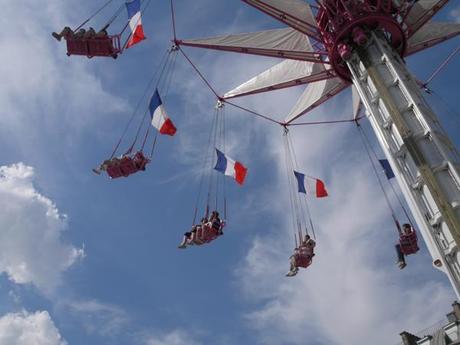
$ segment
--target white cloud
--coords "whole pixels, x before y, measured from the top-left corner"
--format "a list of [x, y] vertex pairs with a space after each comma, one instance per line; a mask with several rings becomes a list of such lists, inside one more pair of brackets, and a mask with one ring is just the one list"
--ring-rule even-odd
[[21, 303], [21, 298], [15, 291], [11, 290], [8, 292], [8, 296], [12, 299], [14, 303], [18, 304]]
[[18, 284], [32, 283], [43, 292], [50, 293], [57, 287], [60, 282], [62, 273], [80, 258], [84, 256], [83, 250], [64, 243], [61, 236], [67, 227], [66, 216], [60, 214], [55, 204], [49, 199], [36, 190], [33, 184], [34, 174], [34, 169], [21, 163], [0, 167], [0, 223], [0, 272], [6, 273], [9, 279]]
[[[364, 168], [365, 159], [352, 154], [349, 141], [353, 134], [343, 135], [338, 127], [316, 127], [310, 131], [305, 128], [292, 131], [303, 135], [303, 139], [296, 142], [302, 166], [314, 175], [325, 177], [331, 197], [311, 206], [319, 228], [318, 254], [312, 268], [289, 281], [283, 275], [288, 267], [288, 258], [291, 247], [290, 232], [282, 227], [256, 238], [238, 272], [246, 278], [240, 282], [248, 298], [260, 305], [246, 314], [249, 322], [260, 334], [259, 341], [264, 344], [305, 344], [305, 339], [343, 344], [387, 343], [389, 338], [395, 338], [402, 327], [416, 329], [433, 322], [425, 317], [437, 318], [443, 313], [446, 302], [452, 295], [445, 285], [423, 280], [420, 276], [427, 268], [415, 265], [415, 258], [404, 272], [396, 272], [388, 255], [392, 249], [391, 234], [382, 220], [386, 216], [381, 195], [369, 178], [370, 167]], [[0, 43], [6, 52], [0, 60], [0, 69], [6, 90], [0, 89], [0, 101], [5, 107], [0, 122], [22, 139], [30, 134], [38, 138], [42, 134], [35, 128], [54, 127], [59, 122], [65, 122], [65, 134], [90, 125], [96, 113], [119, 109], [121, 105], [104, 88], [84, 59], [65, 57], [61, 48], [39, 24], [48, 20], [49, 31], [59, 28], [64, 21], [61, 1], [49, 1], [44, 4], [29, 0], [21, 8], [20, 21], [3, 22], [18, 12], [14, 3], [3, 8], [3, 15], [0, 20], [10, 30], [0, 33]], [[3, 263], [3, 246], [11, 247], [11, 239], [0, 236], [0, 266], [15, 282], [32, 282], [38, 286], [56, 285], [63, 270], [72, 264], [81, 253], [75, 248], [61, 244], [58, 235], [65, 227], [65, 221], [50, 200], [40, 195], [31, 184], [33, 170], [27, 167], [13, 166], [17, 170], [29, 171], [31, 176], [15, 179], [28, 185], [29, 194], [19, 193], [21, 201], [29, 207], [33, 214], [42, 214], [37, 225], [52, 224], [54, 237], [51, 253], [34, 248], [38, 239], [38, 246], [45, 247], [44, 240], [33, 231], [24, 233], [19, 252], [14, 248], [7, 250], [11, 257], [20, 256], [22, 252], [34, 252], [7, 265]], [[235, 118], [229, 126], [231, 142], [229, 146], [234, 158], [242, 159], [269, 149], [274, 162], [282, 162], [278, 127], [263, 135], [263, 122], [230, 112]], [[199, 60], [199, 65], [211, 69], [206, 74], [219, 91], [227, 90], [263, 69], [268, 59], [248, 57], [246, 61], [234, 54], [211, 53]], [[209, 126], [212, 109], [202, 105], [214, 103], [199, 79], [183, 77], [177, 91], [192, 104], [189, 128], [182, 128], [189, 136], [182, 135], [184, 158], [200, 150], [200, 145], [192, 145], [192, 138], [202, 133], [202, 118]], [[94, 301], [72, 303], [73, 312], [84, 316], [84, 325], [88, 333], [117, 334], [128, 320], [121, 308]], [[299, 92], [298, 88], [247, 99], [245, 105], [267, 114], [286, 112], [294, 102], [293, 92]], [[146, 345], [200, 345], [188, 333], [177, 330], [168, 333], [158, 333], [147, 338]], [[271, 194], [281, 197], [261, 198], [265, 211], [270, 205], [278, 215], [286, 212], [285, 190], [280, 187]], [[53, 255], [66, 259], [67, 264], [56, 268], [50, 262]], [[241, 202], [237, 207], [253, 216], [254, 209]], [[50, 116], [38, 118], [33, 109], [44, 109]], [[418, 282], [404, 288], [408, 275]], [[24, 223], [31, 215], [26, 211], [26, 216], [14, 219]], [[285, 171], [279, 165], [279, 187]], [[29, 64], [20, 63], [25, 56], [32, 57]], [[193, 72], [189, 69], [178, 74], [191, 76]], [[23, 229], [35, 229], [35, 220]], [[16, 207], [1, 199], [1, 206]], [[240, 32], [248, 29], [235, 24]], [[49, 265], [39, 266], [34, 259]]]
[[67, 345], [68, 343], [64, 340], [47, 311], [38, 311], [34, 313], [29, 313], [24, 311], [20, 313], [10, 313], [0, 318], [0, 345]]
[[14, 3], [4, 3], [0, 24], [9, 29], [0, 33], [0, 44], [4, 50], [0, 58], [0, 73], [2, 77], [0, 88], [0, 102], [2, 106], [0, 121], [4, 140], [25, 154], [45, 156], [43, 148], [49, 146], [53, 141], [59, 142], [59, 150], [76, 148], [83, 130], [94, 130], [94, 126], [101, 127], [109, 114], [119, 115], [121, 110], [126, 110], [126, 105], [123, 100], [112, 95], [102, 83], [97, 68], [102, 61], [89, 60], [84, 57], [67, 57], [65, 53], [65, 42], [58, 43], [50, 36], [53, 30], [59, 31], [65, 23], [76, 22], [78, 16], [83, 17], [84, 7], [72, 8], [70, 4], [53, 0], [40, 3], [32, 0], [26, 0], [19, 7]]
[[78, 301], [67, 304], [66, 306], [71, 313], [77, 316], [79, 323], [80, 321], [88, 334], [98, 334], [104, 336], [115, 336], [120, 333], [123, 327], [127, 325], [129, 321], [129, 318], [125, 311], [119, 307], [94, 300], [90, 300], [86, 301]]
[[[358, 139], [353, 137], [354, 132], [344, 127], [332, 126], [293, 132], [299, 166], [310, 174], [323, 177], [326, 181], [330, 196], [322, 200], [309, 199], [318, 238], [315, 260], [312, 266], [291, 279], [283, 277], [289, 266], [288, 257], [292, 248], [292, 233], [288, 220], [289, 214], [285, 215], [285, 226], [271, 231], [268, 235], [256, 237], [244, 261], [236, 273], [248, 298], [260, 305], [247, 313], [248, 324], [259, 333], [259, 343], [270, 345], [287, 344], [304, 344], [306, 339], [314, 339], [316, 343], [365, 345], [371, 343], [396, 342], [402, 329], [417, 330], [441, 318], [444, 311], [454, 297], [445, 277], [439, 273], [438, 280], [429, 279], [430, 259], [419, 262], [426, 257], [426, 253], [408, 259], [409, 265], [403, 272], [396, 269], [393, 245], [397, 237], [389, 212]], [[271, 193], [278, 196], [272, 206], [279, 211], [290, 212], [284, 185], [280, 183]], [[277, 141], [273, 140], [271, 150], [275, 162], [283, 162], [282, 151]], [[279, 181], [285, 179], [284, 167], [279, 163], [278, 170]], [[348, 142], [346, 150], [342, 148], [344, 140]]]
[[156, 335], [152, 335], [147, 338], [144, 345], [201, 345], [204, 343], [194, 340], [190, 334], [181, 330], [174, 330], [172, 332], [158, 336]]
[[452, 9], [449, 14], [456, 22], [460, 22], [460, 7], [455, 7], [457, 8]]

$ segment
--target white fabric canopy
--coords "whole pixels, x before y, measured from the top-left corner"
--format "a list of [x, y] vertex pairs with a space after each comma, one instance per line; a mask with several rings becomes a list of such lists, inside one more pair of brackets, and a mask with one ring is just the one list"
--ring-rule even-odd
[[413, 35], [408, 41], [408, 46], [406, 56], [422, 50], [433, 46], [446, 40], [454, 37], [460, 34], [460, 23], [432, 22], [428, 22]]
[[327, 78], [332, 78], [334, 74], [331, 70], [326, 70], [323, 64], [302, 61], [288, 60], [284, 60], [284, 61], [274, 66], [251, 79], [225, 94], [223, 98], [230, 98], [237, 97], [249, 94], [264, 92], [312, 82]]
[[445, 5], [448, 3], [448, 0], [418, 0], [412, 7], [406, 19], [405, 18], [405, 23], [409, 26], [409, 30], [410, 36], [416, 32], [432, 17]]
[[243, 1], [256, 8], [264, 12], [285, 23], [291, 27], [312, 37], [319, 38], [316, 28], [317, 26], [316, 21], [309, 4], [301, 0], [243, 0]]
[[340, 78], [336, 77], [336, 78], [319, 81], [315, 83], [308, 85], [306, 89], [297, 102], [286, 119], [286, 123], [290, 123], [302, 115], [312, 110], [350, 85], [349, 82], [341, 80]]
[[319, 55], [314, 53], [308, 37], [301, 33], [291, 28], [283, 28], [249, 33], [225, 35], [201, 39], [183, 40], [178, 43], [184, 45], [212, 49], [268, 56], [310, 61], [317, 62], [321, 62]]

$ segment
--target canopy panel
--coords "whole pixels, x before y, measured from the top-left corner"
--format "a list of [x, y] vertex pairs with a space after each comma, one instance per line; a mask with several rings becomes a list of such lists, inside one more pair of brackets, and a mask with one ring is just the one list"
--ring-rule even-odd
[[225, 94], [224, 97], [226, 99], [275, 90], [298, 85], [299, 85], [335, 77], [334, 71], [325, 69], [324, 64], [301, 61], [289, 60], [284, 60], [284, 61], [274, 66], [251, 79]]
[[180, 40], [176, 43], [183, 45], [211, 49], [266, 56], [316, 62], [322, 62], [320, 55], [314, 51], [307, 36], [291, 28], [283, 28], [249, 33], [225, 35], [202, 39]]
[[408, 27], [407, 32], [408, 37], [410, 37], [416, 32], [429, 20], [440, 10], [441, 10], [443, 6], [447, 4], [449, 0], [419, 0], [413, 4], [406, 18], [405, 17], [405, 22]]
[[454, 37], [460, 34], [460, 23], [434, 22], [428, 22], [413, 35], [408, 41], [408, 47], [406, 52], [406, 56], [410, 55], [417, 52], [431, 47], [444, 41]]
[[317, 107], [350, 85], [350, 83], [339, 78], [335, 77], [336, 78], [319, 81], [308, 85], [306, 89], [297, 102], [286, 119], [286, 123], [290, 123], [301, 116]]
[[309, 4], [304, 1], [298, 0], [242, 0], [252, 6], [295, 29], [315, 39], [320, 40], [319, 34], [317, 30], [317, 24], [313, 13]]

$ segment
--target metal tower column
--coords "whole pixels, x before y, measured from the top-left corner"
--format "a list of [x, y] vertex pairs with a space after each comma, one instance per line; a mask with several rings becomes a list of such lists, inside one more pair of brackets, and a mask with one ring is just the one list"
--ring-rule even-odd
[[392, 167], [433, 259], [433, 264], [448, 275], [459, 299], [460, 297], [460, 255], [459, 251], [460, 239], [460, 179], [459, 175], [460, 165], [459, 154], [455, 147], [444, 132], [436, 116], [423, 97], [419, 86], [400, 56], [388, 43], [384, 33], [376, 30], [370, 33], [369, 41], [365, 46], [354, 49], [351, 57], [347, 62], [355, 86], [365, 107], [367, 115], [382, 147]]

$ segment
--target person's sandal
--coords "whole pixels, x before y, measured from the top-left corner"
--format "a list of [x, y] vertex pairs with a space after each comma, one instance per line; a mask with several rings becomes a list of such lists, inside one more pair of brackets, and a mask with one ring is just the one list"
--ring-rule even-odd
[[61, 37], [58, 33], [54, 32], [53, 31], [52, 35], [54, 38], [60, 42], [61, 41]]

